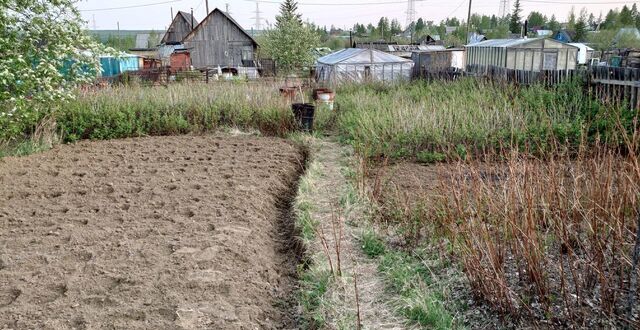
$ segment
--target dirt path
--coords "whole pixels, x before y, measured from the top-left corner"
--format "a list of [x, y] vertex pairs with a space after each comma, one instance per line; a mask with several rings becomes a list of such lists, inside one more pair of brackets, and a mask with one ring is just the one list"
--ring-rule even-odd
[[[325, 140], [313, 139], [311, 150], [314, 160], [320, 164], [321, 177], [316, 181], [310, 199], [315, 202], [310, 217], [319, 221], [322, 226], [326, 241], [331, 250], [330, 255], [335, 267], [337, 258], [333, 248], [335, 242], [331, 225], [332, 217], [339, 213], [344, 230], [341, 243], [341, 260], [342, 278], [333, 282], [329, 290], [325, 295], [327, 309], [325, 313], [328, 328], [355, 329], [357, 315], [354, 282], [354, 273], [357, 277], [360, 313], [363, 329], [406, 329], [403, 321], [395, 316], [388, 303], [389, 297], [384, 294], [385, 286], [382, 279], [378, 274], [376, 263], [364, 255], [360, 246], [359, 237], [364, 225], [363, 212], [350, 201], [347, 180], [342, 170], [346, 165], [350, 151], [349, 147]], [[322, 251], [320, 240], [316, 239], [313, 250]]]
[[297, 259], [289, 245], [288, 205], [287, 199], [295, 191], [297, 178], [302, 170], [303, 156], [299, 148], [282, 139], [220, 135], [209, 136], [158, 137], [65, 145], [37, 155], [0, 160], [0, 328], [23, 329], [96, 329], [100, 328], [145, 329], [289, 329], [296, 327], [294, 300]]

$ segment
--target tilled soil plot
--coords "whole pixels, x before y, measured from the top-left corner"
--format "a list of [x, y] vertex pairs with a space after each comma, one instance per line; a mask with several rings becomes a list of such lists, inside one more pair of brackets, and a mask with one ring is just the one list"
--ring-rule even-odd
[[304, 163], [300, 149], [281, 139], [217, 135], [213, 136], [156, 137], [103, 142], [87, 142], [59, 147], [48, 152], [21, 158], [0, 159], [0, 328], [31, 329], [137, 329], [221, 329], [292, 328], [295, 324], [292, 292], [295, 285], [296, 255], [290, 245], [291, 224], [288, 218], [288, 202]]

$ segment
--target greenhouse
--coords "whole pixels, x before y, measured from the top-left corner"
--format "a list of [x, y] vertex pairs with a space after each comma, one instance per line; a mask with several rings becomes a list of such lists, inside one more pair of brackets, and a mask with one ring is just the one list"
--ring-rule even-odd
[[537, 72], [545, 70], [575, 70], [577, 65], [578, 47], [551, 39], [545, 38], [532, 38], [530, 39], [501, 39], [489, 40], [466, 46], [466, 57], [467, 71], [476, 72], [487, 70], [491, 67], [495, 67], [513, 70], [521, 70]]
[[373, 49], [369, 49], [349, 48], [322, 57], [317, 60], [316, 76], [317, 82], [333, 85], [348, 82], [366, 82], [371, 81], [384, 82], [388, 82], [411, 79], [413, 66], [413, 61]]

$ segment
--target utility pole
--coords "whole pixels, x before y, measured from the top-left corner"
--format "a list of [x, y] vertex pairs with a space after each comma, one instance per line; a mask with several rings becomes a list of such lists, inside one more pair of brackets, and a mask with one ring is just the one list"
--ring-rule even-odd
[[92, 17], [93, 25], [93, 29], [94, 31], [97, 30], [96, 19], [95, 20], [95, 15], [94, 13]]
[[262, 28], [261, 23], [262, 19], [261, 15], [262, 13], [260, 10], [259, 5], [259, 1], [257, 0], [255, 1], [256, 5], [256, 9], [254, 13], [256, 15], [253, 17], [255, 20], [255, 30], [261, 30]]
[[466, 37], [466, 44], [470, 43], [469, 42], [470, 37], [469, 35], [471, 22], [470, 21], [472, 4], [472, 0], [469, 0], [469, 5], [467, 22]]
[[209, 14], [209, 1], [207, 0], [205, 0], [206, 10], [207, 17]]
[[415, 0], [408, 0], [408, 5], [406, 15], [406, 24], [408, 28], [415, 20], [416, 13], [415, 6]]
[[171, 21], [173, 21], [174, 17], [173, 7], [171, 7]]
[[510, 7], [510, 1], [508, 0], [500, 0], [499, 14], [498, 16], [499, 18], [503, 18], [509, 13]]
[[229, 3], [226, 3], [225, 5], [226, 11], [225, 9], [226, 14], [230, 16], [231, 15], [229, 7]]

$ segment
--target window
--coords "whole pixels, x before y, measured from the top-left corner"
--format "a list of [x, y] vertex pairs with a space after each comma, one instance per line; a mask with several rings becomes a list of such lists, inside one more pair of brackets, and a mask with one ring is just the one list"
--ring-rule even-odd
[[544, 53], [543, 62], [543, 70], [556, 70], [557, 66], [558, 53], [556, 52], [552, 53], [546, 52]]

